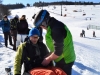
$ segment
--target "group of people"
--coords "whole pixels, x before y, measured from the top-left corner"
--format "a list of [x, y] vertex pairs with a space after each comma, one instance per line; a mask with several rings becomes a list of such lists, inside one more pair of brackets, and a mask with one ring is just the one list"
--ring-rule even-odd
[[[22, 16], [19, 20], [19, 16], [17, 15], [15, 15], [13, 19], [9, 20], [6, 14], [5, 16], [4, 14], [3, 18], [0, 23], [1, 26], [3, 31], [5, 42], [5, 47], [8, 47], [8, 39], [9, 37], [9, 42], [12, 47], [13, 45], [13, 50], [17, 50], [16, 49], [20, 44], [21, 41], [22, 43], [24, 38], [25, 40], [25, 38], [28, 34], [29, 29], [28, 28], [28, 24], [26, 19], [26, 15], [22, 15]], [[13, 43], [12, 41], [13, 39]]]
[[[53, 17], [51, 17], [49, 12], [46, 10], [41, 10], [32, 18], [34, 19], [34, 23], [33, 23], [35, 27], [30, 30], [26, 41], [19, 45], [16, 53], [14, 65], [14, 75], [21, 75], [21, 69], [23, 62], [24, 64], [24, 71], [23, 75], [30, 75], [30, 70], [37, 67], [41, 67], [45, 68], [49, 66], [54, 66], [52, 62], [53, 60], [55, 63], [55, 67], [58, 67], [62, 69], [67, 75], [71, 75], [72, 67], [75, 61], [76, 57], [74, 49], [73, 40], [72, 35], [70, 31], [65, 24], [60, 21], [59, 21]], [[43, 42], [43, 39], [41, 31], [43, 30], [41, 29], [45, 29], [47, 32], [45, 36], [46, 46]], [[25, 31], [27, 30], [25, 30], [20, 30], [24, 32]], [[16, 37], [16, 35], [12, 33], [14, 37], [15, 35]], [[20, 29], [20, 25], [19, 28], [17, 29]], [[17, 36], [20, 38], [18, 35]], [[16, 31], [15, 32], [16, 34]]]
[[[82, 29], [82, 32], [80, 33], [80, 37], [85, 37], [85, 30]], [[96, 37], [95, 31], [93, 31], [93, 37]]]

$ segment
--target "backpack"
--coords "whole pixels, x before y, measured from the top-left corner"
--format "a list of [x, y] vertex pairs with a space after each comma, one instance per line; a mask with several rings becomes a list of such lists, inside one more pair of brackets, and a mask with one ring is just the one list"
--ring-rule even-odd
[[11, 19], [10, 22], [10, 29], [13, 30], [17, 29], [17, 22], [13, 19]]

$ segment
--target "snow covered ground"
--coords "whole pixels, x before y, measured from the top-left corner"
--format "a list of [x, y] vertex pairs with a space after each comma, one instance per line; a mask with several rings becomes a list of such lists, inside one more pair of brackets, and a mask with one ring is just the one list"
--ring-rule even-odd
[[[50, 15], [56, 18], [66, 24], [70, 30], [73, 36], [74, 45], [75, 49], [76, 56], [76, 60], [73, 67], [72, 75], [100, 75], [100, 44], [100, 30], [92, 29], [87, 30], [87, 26], [89, 25], [100, 26], [100, 7], [99, 5], [94, 7], [93, 5], [89, 6], [69, 6], [63, 5], [62, 9], [62, 14], [65, 15], [65, 14], [67, 15], [66, 17], [58, 15], [61, 13], [61, 6], [57, 5], [55, 10], [54, 7], [55, 6], [43, 7], [43, 9], [47, 9], [50, 13]], [[0, 45], [0, 75], [5, 75], [5, 67], [10, 67], [12, 70], [13, 73], [14, 56], [15, 57], [16, 52], [13, 51], [11, 46], [9, 44], [8, 48], [2, 47]], [[40, 10], [39, 8], [35, 7], [27, 7], [27, 8], [11, 10], [12, 15], [9, 16], [9, 19], [13, 17], [13, 16], [17, 14], [21, 17], [22, 14], [26, 15], [29, 26], [29, 28], [34, 27], [33, 24], [32, 16]], [[4, 38], [1, 27], [0, 29], [0, 41], [4, 46]], [[80, 37], [80, 33], [82, 32], [82, 29], [84, 29], [86, 34], [86, 37], [84, 38]], [[93, 37], [92, 33], [93, 33], [94, 30], [96, 34], [96, 37]], [[45, 36], [46, 31], [44, 29], [43, 36]], [[73, 10], [77, 10], [79, 12], [73, 12]], [[84, 17], [83, 14], [86, 14]], [[64, 10], [67, 9], [67, 11]], [[44, 42], [45, 44], [45, 39]], [[91, 17], [91, 21], [90, 19]], [[58, 14], [55, 14], [56, 13]]]

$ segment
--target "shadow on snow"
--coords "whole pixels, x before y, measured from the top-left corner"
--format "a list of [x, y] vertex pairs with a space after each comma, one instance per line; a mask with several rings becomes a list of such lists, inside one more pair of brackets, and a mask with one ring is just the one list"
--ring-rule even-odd
[[[97, 71], [91, 68], [86, 66], [81, 63], [77, 62], [75, 62], [74, 65], [76, 65], [79, 69], [83, 70], [87, 70], [92, 72], [98, 75], [100, 75], [100, 72]], [[77, 73], [77, 75], [81, 75], [79, 74]], [[75, 73], [75, 75], [76, 75], [76, 74]]]
[[92, 50], [96, 50], [100, 51], [100, 50], [97, 50], [99, 49], [95, 47], [90, 45], [85, 44], [78, 42], [74, 41], [74, 44], [88, 49]]
[[88, 39], [100, 40], [100, 37], [92, 37], [94, 38], [88, 37], [84, 37]]

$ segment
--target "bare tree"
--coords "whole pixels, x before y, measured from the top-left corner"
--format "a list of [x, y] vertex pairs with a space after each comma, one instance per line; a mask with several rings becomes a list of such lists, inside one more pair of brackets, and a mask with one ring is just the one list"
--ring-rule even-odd
[[30, 7], [30, 5], [31, 4], [27, 3], [27, 7]]
[[[2, 16], [1, 17], [2, 13], [1, 14], [2, 10], [1, 9], [3, 8], [0, 7], [0, 20]], [[1, 7], [2, 1], [2, 0], [0, 0], [0, 5]]]
[[2, 4], [2, 0], [0, 0], [0, 18], [1, 20], [3, 16], [6, 15], [10, 15], [10, 11], [9, 10], [6, 6]]
[[3, 16], [6, 15], [10, 15], [10, 13], [9, 9], [5, 6], [1, 4], [0, 5], [0, 18], [1, 20]]

